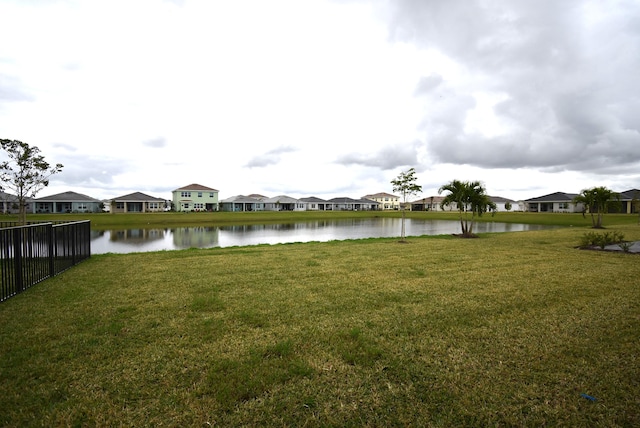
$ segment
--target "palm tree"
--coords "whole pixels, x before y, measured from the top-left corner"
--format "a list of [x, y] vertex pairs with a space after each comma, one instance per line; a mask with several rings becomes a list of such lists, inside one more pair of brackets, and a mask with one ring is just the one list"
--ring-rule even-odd
[[603, 186], [601, 186], [582, 190], [580, 194], [576, 196], [573, 200], [574, 203], [582, 203], [584, 206], [583, 216], [587, 209], [591, 215], [593, 228], [603, 228], [602, 223], [604, 213], [607, 212], [614, 202], [615, 201], [619, 201], [621, 195]]
[[[456, 204], [460, 215], [460, 221], [462, 232], [462, 237], [468, 238], [473, 237], [473, 228], [476, 215], [479, 217], [489, 210], [496, 211], [496, 205], [489, 198], [483, 185], [477, 181], [470, 182], [466, 181], [453, 180], [449, 183], [444, 185], [439, 188], [438, 193], [440, 194], [445, 191], [449, 192], [445, 197], [441, 203], [442, 208], [449, 205]], [[471, 217], [469, 219], [469, 213], [471, 213]]]

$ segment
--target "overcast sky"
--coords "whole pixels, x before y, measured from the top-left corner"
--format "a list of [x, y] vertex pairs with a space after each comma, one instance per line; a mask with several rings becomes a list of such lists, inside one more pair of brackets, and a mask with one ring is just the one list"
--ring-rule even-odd
[[521, 200], [559, 191], [576, 193], [585, 188], [603, 185], [619, 192], [640, 187], [640, 3], [636, 0], [395, 0], [383, 1], [349, 0], [134, 0], [0, 0], [0, 138], [15, 139], [39, 147], [50, 164], [62, 163], [64, 168], [37, 197], [71, 190], [104, 200], [137, 191], [169, 199], [172, 190], [195, 182], [219, 190], [221, 199], [241, 194], [335, 197], [393, 191], [389, 181], [414, 166], [425, 197], [436, 195], [438, 187], [454, 179], [482, 181], [491, 195]]

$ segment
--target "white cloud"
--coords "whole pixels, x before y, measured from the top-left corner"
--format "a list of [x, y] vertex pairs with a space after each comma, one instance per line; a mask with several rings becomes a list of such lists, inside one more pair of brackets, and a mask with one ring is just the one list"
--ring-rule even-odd
[[547, 1], [365, 1], [290, 0], [222, 2], [200, 0], [83, 2], [63, 1], [0, 2], [0, 40], [13, 40], [0, 45], [0, 138], [18, 139], [39, 147], [49, 162], [66, 164], [42, 195], [74, 189], [101, 199], [137, 191], [168, 198], [171, 190], [195, 182], [219, 189], [222, 197], [249, 193], [356, 197], [391, 189], [390, 181], [403, 169], [415, 166], [427, 195], [452, 178], [483, 180], [491, 193], [513, 198], [532, 197], [559, 190], [576, 192], [591, 185], [612, 185], [617, 191], [640, 186], [639, 81], [634, 77], [640, 66], [640, 8], [636, 2], [620, 1], [604, 4], [587, 0]]

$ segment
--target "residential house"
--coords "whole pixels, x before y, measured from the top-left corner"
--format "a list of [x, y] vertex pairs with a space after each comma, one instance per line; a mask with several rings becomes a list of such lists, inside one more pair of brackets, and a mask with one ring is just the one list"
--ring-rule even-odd
[[526, 208], [528, 212], [569, 212], [567, 213], [582, 212], [584, 208], [583, 204], [577, 204], [572, 201], [578, 194], [573, 194], [561, 192], [556, 192], [551, 194], [525, 200]]
[[394, 195], [387, 193], [382, 192], [380, 193], [372, 194], [364, 196], [362, 199], [367, 199], [375, 201], [379, 203], [378, 207], [383, 210], [399, 210], [401, 201], [399, 196]]
[[347, 197], [336, 197], [338, 198], [333, 198], [327, 201], [326, 210], [343, 211], [350, 211], [375, 210], [379, 209], [379, 203], [375, 201], [368, 199], [354, 199]]
[[622, 205], [622, 209], [621, 212], [630, 214], [640, 212], [640, 190], [636, 189], [632, 189], [620, 193], [620, 201]]
[[191, 184], [172, 191], [172, 198], [173, 208], [177, 211], [217, 211], [219, 207], [218, 198], [218, 190], [198, 184]]
[[445, 197], [443, 196], [431, 196], [412, 202], [411, 205], [411, 211], [457, 211], [457, 204], [453, 203], [443, 208], [441, 205]]
[[312, 196], [310, 197], [303, 198], [299, 199], [306, 204], [306, 209], [310, 211], [323, 211], [327, 209], [327, 205], [331, 205], [325, 200]]
[[496, 212], [501, 212], [520, 211], [522, 210], [518, 202], [510, 199], [501, 197], [489, 196], [489, 198], [496, 206]]
[[264, 209], [264, 203], [259, 199], [253, 197], [241, 195], [237, 195], [220, 201], [220, 211], [240, 212], [263, 211]]
[[[456, 203], [450, 204], [443, 208], [441, 205], [445, 197], [443, 196], [431, 196], [415, 201], [411, 203], [411, 209], [414, 211], [457, 211], [458, 209]], [[489, 199], [496, 204], [496, 211], [500, 212], [513, 211], [522, 211], [521, 205], [517, 202], [506, 198], [500, 197], [489, 196]], [[509, 210], [507, 210], [507, 204], [511, 204]]]
[[[0, 204], [1, 212], [5, 214], [17, 214], [19, 211], [19, 202], [17, 196], [0, 191]], [[33, 198], [25, 198], [25, 212], [32, 212]]]
[[150, 196], [140, 192], [136, 192], [131, 194], [125, 195], [112, 199], [110, 213], [137, 213], [160, 212], [164, 211], [166, 203], [165, 199]]
[[262, 198], [261, 200], [264, 204], [264, 210], [269, 211], [304, 211], [306, 208], [306, 203], [298, 199], [283, 195], [269, 198]]
[[65, 192], [40, 198], [33, 200], [33, 213], [95, 213], [102, 212], [103, 202], [97, 199], [71, 191]]

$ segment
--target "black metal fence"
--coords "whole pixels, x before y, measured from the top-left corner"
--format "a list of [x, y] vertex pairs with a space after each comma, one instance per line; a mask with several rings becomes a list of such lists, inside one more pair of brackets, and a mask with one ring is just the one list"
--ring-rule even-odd
[[1, 279], [0, 302], [5, 300], [21, 292], [47, 278], [54, 276], [86, 259], [91, 256], [90, 243], [90, 221], [84, 221], [54, 224], [50, 222], [33, 224], [24, 226], [7, 227], [6, 223], [2, 224], [5, 228], [0, 229], [0, 273]]

